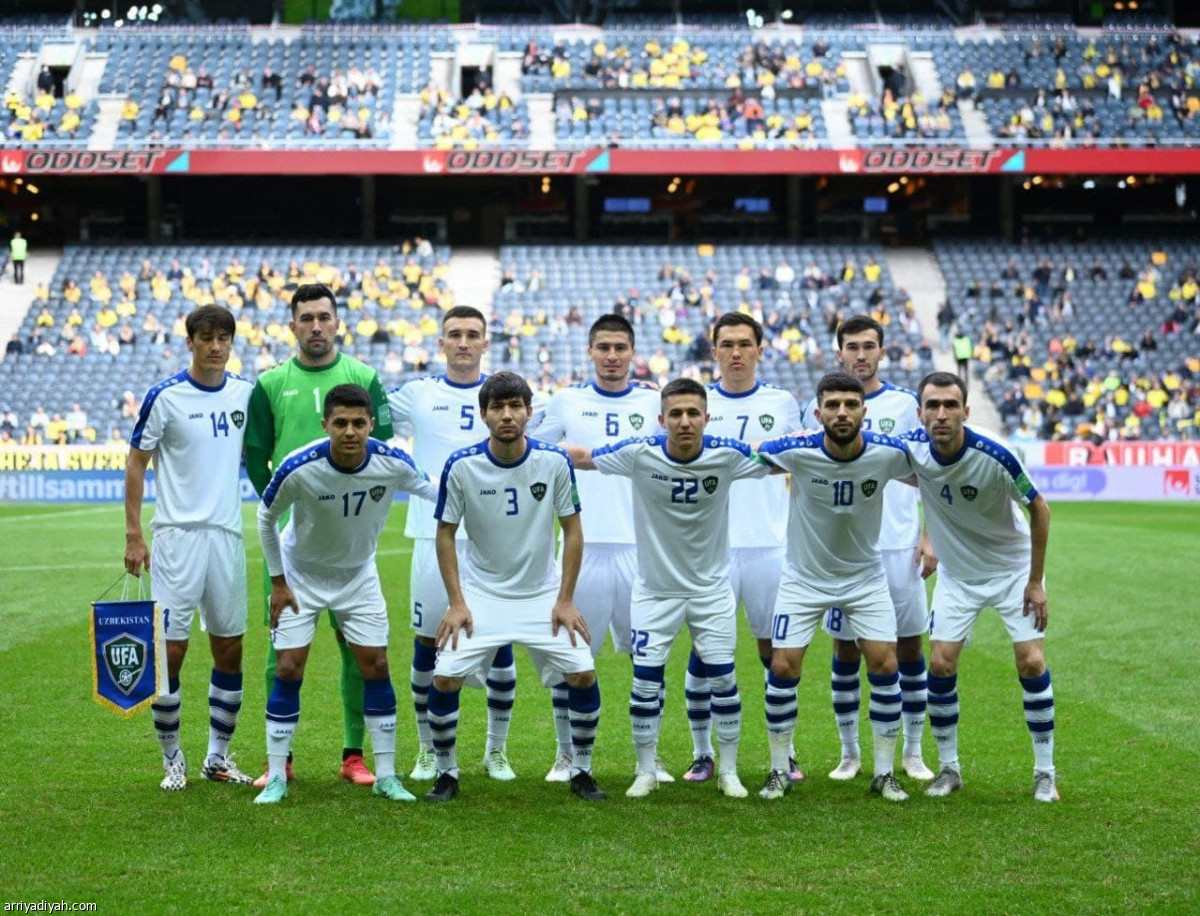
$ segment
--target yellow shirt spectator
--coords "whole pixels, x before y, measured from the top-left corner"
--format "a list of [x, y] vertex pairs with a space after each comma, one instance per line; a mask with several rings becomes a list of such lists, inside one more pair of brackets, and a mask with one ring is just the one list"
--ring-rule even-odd
[[83, 105], [82, 97], [76, 91], [69, 91], [64, 98], [64, 104], [67, 109], [73, 111], [78, 111]]
[[99, 311], [96, 316], [96, 322], [103, 328], [107, 329], [116, 325], [118, 321], [118, 317], [114, 310], [106, 306]]
[[180, 54], [175, 54], [170, 60], [168, 65], [169, 69], [182, 74], [187, 70], [187, 62], [186, 57]]
[[121, 111], [121, 116], [123, 120], [132, 121], [136, 119], [139, 111], [139, 106], [132, 99], [128, 99], [122, 104]]

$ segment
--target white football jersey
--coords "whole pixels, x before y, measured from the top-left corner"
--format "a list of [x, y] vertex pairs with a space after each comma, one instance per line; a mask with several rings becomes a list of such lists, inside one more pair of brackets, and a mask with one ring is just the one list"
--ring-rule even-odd
[[[881, 389], [866, 397], [867, 412], [863, 422], [863, 430], [899, 437], [922, 427], [918, 415], [918, 401], [915, 392], [883, 381]], [[880, 550], [898, 550], [915, 547], [919, 541], [921, 529], [918, 505], [920, 497], [917, 489], [903, 483], [893, 482], [884, 489], [884, 511], [879, 544]], [[802, 427], [806, 429], [819, 429], [821, 425], [816, 412], [816, 401], [814, 397], [806, 405], [802, 414]]]
[[[486, 377], [486, 373], [475, 384], [463, 385], [452, 382], [444, 375], [419, 377], [408, 381], [388, 392], [394, 427], [405, 423], [411, 427], [412, 451], [417, 465], [438, 477], [448, 458], [455, 452], [478, 442], [488, 432], [479, 411], [479, 390]], [[409, 503], [404, 534], [411, 538], [435, 538], [437, 525], [434, 513], [434, 502], [416, 498]]]
[[708, 594], [729, 587], [729, 498], [735, 480], [765, 477], [771, 470], [743, 442], [704, 435], [701, 453], [689, 461], [677, 461], [666, 454], [666, 434], [628, 440], [593, 451], [592, 456], [599, 472], [631, 478], [635, 505], [634, 519], [638, 548], [638, 582], [654, 596], [673, 597]]
[[[366, 457], [359, 467], [348, 471], [333, 464], [329, 438], [315, 440], [286, 456], [263, 494], [258, 513], [258, 527], [269, 574], [283, 574], [282, 554], [286, 554], [289, 566], [314, 573], [323, 568], [356, 569], [374, 562], [376, 547], [397, 491], [430, 500], [436, 497], [436, 488], [406, 452], [369, 438]], [[280, 538], [277, 523], [290, 506], [293, 510]]]
[[556, 446], [529, 437], [523, 458], [511, 465], [500, 462], [491, 454], [486, 440], [452, 454], [443, 469], [435, 509], [436, 520], [464, 524], [469, 531], [468, 562], [459, 566], [462, 587], [507, 600], [541, 597], [558, 590], [561, 581], [555, 563], [554, 520], [580, 512], [573, 467], [567, 454]]
[[912, 432], [905, 438], [918, 479], [925, 509], [926, 524], [941, 568], [955, 580], [966, 582], [984, 581], [1028, 569], [1032, 555], [1029, 524], [1019, 505], [1028, 506], [1039, 494], [1018, 458], [1004, 444], [967, 427], [962, 452], [945, 463], [935, 455], [925, 429]]
[[856, 458], [846, 461], [833, 458], [824, 448], [825, 433], [797, 437], [788, 435], [761, 444], [759, 451], [765, 460], [791, 473], [790, 498], [785, 574], [829, 591], [882, 571], [878, 542], [884, 504], [883, 493], [888, 482], [913, 474], [904, 444], [900, 440], [876, 433], [863, 432], [864, 449]]
[[[623, 392], [607, 392], [590, 382], [561, 389], [550, 398], [545, 410], [539, 413], [537, 427], [528, 434], [549, 443], [564, 442], [593, 449], [616, 443], [630, 437], [652, 435], [662, 432], [657, 420], [662, 405], [657, 390], [632, 382]], [[632, 487], [627, 479], [596, 474], [585, 474], [577, 480], [581, 502], [590, 508], [581, 519], [587, 544], [635, 544]]]
[[154, 452], [152, 463], [155, 472], [156, 502], [151, 528], [172, 527], [215, 527], [242, 535], [240, 473], [248, 404], [253, 383], [228, 371], [222, 384], [214, 388], [201, 385], [184, 370], [152, 387], [145, 395], [130, 442], [133, 448]]
[[[705, 431], [712, 435], [747, 442], [757, 442], [797, 429], [800, 421], [800, 409], [796, 398], [784, 389], [760, 382], [750, 391], [742, 393], [727, 393], [719, 383], [708, 386], [707, 402], [710, 419]], [[730, 499], [730, 548], [777, 547], [783, 543], [786, 535], [788, 509], [786, 480], [779, 476], [756, 481], [740, 481], [734, 485]]]

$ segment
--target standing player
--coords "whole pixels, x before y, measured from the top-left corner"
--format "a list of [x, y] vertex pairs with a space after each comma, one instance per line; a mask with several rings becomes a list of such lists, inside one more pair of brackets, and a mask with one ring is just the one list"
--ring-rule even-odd
[[[1043, 580], [1051, 512], [1018, 460], [1003, 444], [964, 426], [969, 414], [966, 385], [959, 376], [938, 371], [922, 379], [919, 390], [923, 428], [906, 437], [922, 494], [929, 531], [942, 563], [933, 598], [929, 689], [930, 723], [939, 749], [940, 771], [925, 794], [945, 797], [963, 786], [956, 739], [960, 707], [956, 687], [958, 659], [979, 614], [988, 606], [997, 609], [1012, 639], [1017, 673], [1024, 692], [1024, 715], [1034, 744], [1034, 800], [1041, 802], [1058, 801], [1054, 760], [1054, 695], [1042, 647], [1049, 614]], [[1028, 508], [1029, 522], [1017, 506]]]
[[708, 677], [718, 749], [718, 790], [726, 796], [740, 798], [748, 794], [736, 772], [741, 723], [741, 705], [734, 669], [736, 646], [736, 604], [729, 578], [729, 508], [731, 485], [738, 479], [765, 477], [771, 470], [743, 442], [704, 435], [708, 418], [706, 388], [691, 379], [676, 379], [662, 389], [660, 422], [667, 434], [627, 440], [595, 450], [569, 445], [568, 450], [578, 467], [631, 478], [635, 501], [634, 521], [638, 547], [638, 574], [632, 591], [631, 620], [634, 676], [630, 700], [631, 725], [637, 757], [637, 774], [626, 796], [645, 797], [658, 787], [655, 763], [662, 716], [659, 698], [665, 664], [672, 642], [686, 623]]
[[[324, 435], [322, 422], [324, 398], [331, 389], [342, 384], [357, 384], [369, 390], [374, 406], [374, 431], [378, 439], [388, 441], [393, 432], [385, 395], [376, 370], [337, 350], [336, 341], [340, 326], [335, 295], [324, 283], [301, 284], [292, 295], [290, 328], [296, 339], [298, 351], [294, 358], [258, 376], [251, 399], [246, 444], [246, 470], [260, 498], [285, 457], [294, 450]], [[365, 786], [375, 781], [363, 758], [364, 721], [363, 684], [358, 665], [331, 615], [342, 663], [341, 688], [344, 733], [341, 778]], [[273, 644], [268, 650], [266, 677], [268, 695], [273, 688], [277, 658]], [[259, 787], [266, 785], [266, 774], [255, 781]], [[287, 775], [292, 776], [290, 760]]]
[[[152, 704], [154, 726], [162, 752], [165, 775], [160, 788], [170, 791], [186, 788], [186, 763], [179, 739], [181, 697], [179, 675], [187, 650], [192, 619], [197, 609], [208, 632], [213, 663], [209, 691], [210, 729], [203, 778], [246, 785], [252, 780], [235, 766], [228, 754], [242, 700], [242, 648], [247, 616], [245, 555], [243, 543], [239, 477], [250, 382], [225, 370], [235, 335], [235, 321], [228, 309], [212, 305], [196, 308], [185, 319], [187, 346], [192, 355], [190, 367], [152, 387], [143, 401], [131, 440], [125, 478], [126, 570], [136, 577], [153, 566], [152, 596], [165, 615], [169, 689]], [[149, 460], [154, 459], [158, 498], [152, 523], [152, 551], [146, 547], [141, 521], [145, 476]]]
[[[624, 317], [613, 314], [600, 316], [589, 330], [588, 356], [594, 367], [594, 380], [559, 390], [550, 400], [532, 435], [551, 444], [561, 440], [595, 449], [632, 436], [660, 433], [655, 419], [659, 410], [658, 392], [643, 384], [629, 381], [629, 370], [636, 353], [634, 329]], [[583, 560], [576, 589], [576, 603], [588, 624], [593, 658], [599, 654], [610, 629], [615, 649], [631, 656], [629, 611], [631, 591], [637, 568], [631, 485], [625, 479], [586, 474], [579, 484], [582, 501], [593, 509], [582, 516], [584, 540]], [[571, 773], [571, 734], [568, 713], [568, 685], [564, 682], [551, 686], [558, 753], [546, 781], [567, 782]], [[673, 777], [656, 761], [659, 782], [673, 781]]]
[[[589, 645], [588, 625], [572, 601], [584, 546], [572, 463], [560, 448], [524, 436], [531, 413], [532, 391], [522, 377], [505, 371], [489, 377], [479, 390], [480, 414], [490, 433], [486, 440], [452, 455], [443, 469], [436, 508], [438, 562], [450, 604], [437, 629], [438, 656], [428, 705], [439, 769], [438, 779], [425, 801], [445, 802], [459, 794], [459, 775], [455, 748], [460, 690], [467, 676], [490, 664], [498, 648], [515, 642], [526, 646], [546, 685], [566, 681], [572, 737], [571, 791], [586, 801], [606, 798], [591, 775], [591, 759], [600, 713], [600, 695]], [[460, 565], [455, 533], [463, 522], [469, 531], [467, 562]], [[564, 533], [561, 578], [554, 562], [556, 517]]]
[[[414, 456], [420, 466], [440, 471], [451, 454], [478, 441], [481, 429], [477, 416], [479, 391], [485, 377], [480, 366], [488, 345], [486, 319], [478, 309], [459, 304], [444, 313], [439, 348], [446, 357], [446, 374], [413, 379], [394, 389], [388, 395], [393, 421], [411, 425]], [[411, 688], [419, 745], [411, 780], [433, 780], [439, 775], [428, 717], [427, 703], [436, 659], [436, 633], [449, 602], [438, 568], [435, 540], [437, 529], [433, 502], [416, 499], [410, 504], [404, 533], [415, 540], [410, 569], [411, 621], [415, 634], [411, 674]], [[506, 746], [516, 686], [516, 668], [511, 646], [498, 646], [490, 668], [472, 680], [471, 686], [486, 687], [488, 719], [484, 768], [492, 778], [505, 781], [517, 778], [507, 759]], [[465, 554], [465, 535], [460, 540], [460, 552]]]
[[[286, 763], [300, 712], [299, 696], [310, 647], [321, 611], [330, 610], [363, 678], [365, 723], [370, 733], [377, 776], [372, 792], [391, 801], [414, 801], [395, 774], [396, 703], [387, 661], [388, 618], [375, 561], [376, 547], [397, 491], [430, 497], [436, 490], [407, 454], [370, 437], [377, 404], [367, 390], [358, 385], [338, 385], [324, 399], [322, 425], [329, 437], [303, 446], [286, 457], [268, 485], [258, 511], [258, 527], [271, 583], [271, 641], [277, 652], [276, 676], [267, 703], [268, 782], [254, 802], [275, 804], [287, 797]], [[280, 539], [278, 525], [290, 508], [292, 512]]]
[[[772, 615], [783, 565], [787, 517], [787, 490], [785, 480], [777, 477], [754, 481], [748, 480], [734, 484], [730, 496], [729, 540], [731, 551], [731, 581], [736, 599], [744, 607], [765, 673], [770, 668]], [[720, 369], [720, 382], [708, 387], [709, 424], [706, 431], [711, 435], [745, 442], [760, 441], [799, 426], [799, 406], [790, 392], [757, 381], [756, 368], [763, 351], [763, 328], [755, 319], [741, 312], [727, 312], [718, 319], [712, 331], [712, 353]], [[689, 656], [685, 692], [694, 748], [693, 763], [683, 779], [703, 782], [713, 776], [714, 760], [711, 739], [711, 698], [703, 664], [694, 650]], [[794, 760], [789, 769], [793, 781], [805, 778]]]
[[[923, 579], [935, 572], [937, 560], [921, 528], [917, 489], [899, 482], [887, 484], [883, 496], [884, 511], [879, 546], [897, 622], [897, 658], [900, 674], [903, 732], [902, 768], [909, 777], [929, 781], [935, 776], [924, 763], [921, 746], [926, 714], [926, 666], [921, 639], [928, 626], [928, 606]], [[884, 327], [868, 315], [849, 317], [837, 330], [838, 358], [845, 370], [863, 382], [868, 412], [862, 428], [900, 437], [920, 427], [915, 393], [882, 381], [877, 372], [883, 353]], [[839, 606], [828, 610], [823, 626], [834, 641], [831, 684], [833, 708], [842, 747], [840, 763], [829, 775], [834, 780], [851, 780], [862, 770], [859, 745], [860, 653], [854, 632]], [[804, 409], [804, 428], [820, 427], [815, 397]]]
[[883, 515], [883, 491], [888, 481], [912, 477], [907, 454], [900, 440], [861, 429], [866, 408], [863, 385], [855, 375], [837, 371], [821, 378], [816, 393], [822, 432], [804, 436], [785, 436], [761, 444], [760, 456], [791, 475], [787, 557], [774, 615], [772, 665], [767, 684], [766, 715], [771, 751], [771, 770], [759, 797], [778, 800], [790, 790], [789, 757], [797, 716], [797, 692], [804, 654], [826, 609], [836, 603], [853, 625], [866, 660], [871, 688], [871, 723], [874, 736], [875, 773], [870, 790], [893, 802], [908, 799], [893, 775], [895, 744], [900, 729], [901, 701], [896, 655], [896, 622], [877, 544]]

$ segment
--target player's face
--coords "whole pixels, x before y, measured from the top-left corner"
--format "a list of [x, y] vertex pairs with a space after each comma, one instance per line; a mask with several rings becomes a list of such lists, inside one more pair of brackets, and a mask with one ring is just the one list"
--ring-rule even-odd
[[339, 321], [333, 304], [327, 297], [299, 304], [289, 325], [296, 338], [298, 347], [303, 354], [313, 360], [320, 360], [329, 355], [334, 348], [339, 325]]
[[884, 351], [880, 346], [876, 332], [869, 329], [864, 331], [844, 336], [842, 346], [838, 353], [839, 360], [846, 371], [856, 376], [864, 382], [875, 377]]
[[670, 397], [663, 404], [659, 422], [666, 430], [673, 451], [687, 451], [694, 450], [700, 442], [709, 419], [704, 398], [696, 394], [678, 394]]
[[[331, 440], [331, 450], [336, 457], [346, 458], [357, 455], [361, 456], [365, 450], [368, 438], [373, 428], [373, 418], [366, 408], [358, 406], [352, 407], [339, 405], [334, 407], [330, 415], [322, 420], [322, 425]], [[344, 460], [338, 463], [348, 463]]]
[[756, 365], [763, 352], [762, 346], [757, 343], [753, 329], [744, 325], [728, 325], [720, 329], [712, 347], [713, 356], [720, 369], [722, 379], [733, 381], [744, 381], [755, 377]]
[[482, 415], [492, 437], [501, 442], [515, 442], [523, 437], [526, 425], [531, 415], [531, 407], [527, 405], [521, 397], [491, 400]]
[[193, 365], [198, 369], [205, 371], [218, 371], [224, 369], [231, 355], [233, 336], [226, 332], [212, 327], [205, 327], [198, 330], [193, 338], [187, 338], [187, 347], [193, 356]]
[[458, 372], [475, 372], [479, 370], [483, 354], [488, 348], [488, 340], [484, 324], [475, 318], [450, 318], [444, 323], [442, 336], [439, 340], [439, 347], [445, 355], [448, 367]]
[[601, 381], [620, 382], [627, 378], [636, 352], [627, 333], [619, 331], [598, 331], [588, 349], [588, 354], [594, 368], [596, 378]]
[[860, 433], [866, 410], [862, 395], [856, 392], [826, 391], [818, 407], [818, 415], [826, 435], [836, 444], [840, 446], [848, 445], [855, 440]]
[[942, 452], [954, 451], [961, 444], [964, 423], [969, 416], [969, 408], [965, 405], [962, 393], [956, 385], [939, 386], [927, 385], [921, 393], [920, 417], [926, 431], [935, 448]]

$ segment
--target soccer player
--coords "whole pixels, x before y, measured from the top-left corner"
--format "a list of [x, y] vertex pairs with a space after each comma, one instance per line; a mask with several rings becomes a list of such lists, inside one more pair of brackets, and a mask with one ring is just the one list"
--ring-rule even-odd
[[[406, 453], [370, 436], [378, 403], [364, 387], [348, 384], [333, 387], [324, 398], [322, 425], [329, 438], [313, 441], [286, 456], [264, 493], [258, 512], [258, 527], [271, 583], [271, 639], [277, 654], [276, 675], [267, 703], [268, 782], [254, 801], [259, 804], [275, 804], [287, 797], [286, 763], [300, 713], [299, 697], [310, 647], [321, 611], [330, 610], [363, 678], [365, 723], [371, 737], [376, 774], [372, 792], [390, 801], [415, 801], [395, 774], [396, 703], [387, 661], [388, 618], [375, 561], [376, 547], [397, 491], [430, 498], [437, 490]], [[278, 525], [290, 508], [291, 514], [280, 538]]]
[[[242, 702], [242, 647], [247, 618], [246, 577], [239, 478], [250, 382], [225, 370], [235, 335], [235, 320], [226, 308], [212, 305], [195, 308], [185, 319], [186, 345], [192, 356], [190, 367], [153, 386], [145, 395], [131, 439], [125, 478], [126, 572], [138, 576], [153, 565], [152, 596], [165, 615], [169, 691], [151, 705], [155, 730], [162, 752], [165, 774], [160, 787], [170, 792], [187, 787], [186, 760], [179, 741], [181, 697], [179, 674], [187, 651], [192, 620], [197, 610], [208, 633], [213, 662], [209, 691], [209, 743], [202, 773], [205, 779], [245, 785], [253, 781], [234, 764], [228, 752]], [[153, 458], [158, 496], [152, 523], [152, 549], [146, 548], [141, 519], [146, 469]]]
[[[335, 295], [324, 283], [298, 285], [292, 297], [290, 328], [297, 341], [297, 356], [257, 377], [249, 407], [249, 426], [246, 437], [246, 471], [260, 498], [288, 453], [323, 436], [323, 403], [328, 392], [340, 384], [357, 384], [370, 391], [374, 408], [374, 435], [383, 442], [392, 437], [392, 425], [385, 394], [375, 369], [337, 350], [336, 342], [340, 325]], [[331, 615], [341, 659], [341, 691], [344, 733], [341, 778], [364, 786], [375, 781], [363, 758], [364, 721], [363, 683], [357, 663]], [[266, 673], [267, 693], [272, 691], [276, 669], [276, 653], [273, 644], [268, 650]], [[267, 783], [265, 773], [255, 782], [260, 788]], [[288, 762], [288, 779], [292, 778], [292, 764]], [[269, 583], [263, 583], [269, 597]]]
[[[940, 559], [940, 574], [934, 591], [929, 688], [930, 726], [939, 747], [940, 771], [925, 794], [944, 797], [963, 787], [957, 744], [959, 709], [956, 680], [959, 656], [981, 611], [995, 607], [1012, 639], [1017, 672], [1024, 694], [1024, 715], [1032, 738], [1034, 757], [1033, 799], [1042, 803], [1058, 801], [1054, 760], [1054, 695], [1042, 647], [1049, 614], [1043, 579], [1051, 512], [1017, 458], [1004, 445], [965, 426], [969, 413], [965, 381], [952, 373], [936, 372], [923, 378], [918, 389], [923, 428], [906, 437], [922, 495], [929, 532]], [[1028, 509], [1028, 520], [1017, 506]]]
[[[600, 694], [589, 647], [589, 627], [572, 600], [582, 556], [583, 539], [573, 467], [560, 448], [524, 436], [532, 411], [532, 390], [520, 376], [506, 371], [491, 375], [479, 389], [480, 416], [489, 431], [488, 439], [453, 454], [443, 468], [437, 502], [437, 559], [450, 603], [437, 629], [438, 652], [428, 707], [440, 775], [425, 801], [442, 803], [459, 795], [459, 773], [455, 748], [460, 692], [467, 676], [492, 663], [497, 648], [514, 643], [525, 645], [545, 684], [567, 683], [572, 746], [571, 790], [584, 801], [605, 799], [591, 774], [591, 757], [600, 715]], [[556, 517], [564, 533], [561, 577], [554, 563]], [[462, 523], [468, 530], [467, 562], [460, 564], [455, 534]]]
[[771, 471], [743, 442], [704, 435], [708, 417], [706, 388], [691, 379], [676, 379], [661, 390], [659, 423], [667, 434], [631, 439], [595, 450], [573, 445], [567, 449], [578, 468], [631, 478], [635, 502], [634, 522], [638, 547], [638, 572], [632, 592], [631, 619], [634, 676], [630, 699], [631, 724], [638, 768], [627, 797], [645, 797], [658, 788], [655, 763], [662, 714], [659, 699], [665, 664], [672, 642], [686, 623], [708, 678], [718, 750], [718, 791], [729, 797], [742, 798], [748, 795], [737, 774], [737, 757], [741, 723], [741, 705], [734, 669], [736, 642], [736, 603], [729, 578], [729, 508], [731, 485], [739, 479], [764, 477]]
[[[419, 377], [390, 390], [388, 397], [394, 422], [411, 425], [414, 456], [419, 464], [438, 473], [456, 450], [478, 443], [481, 432], [478, 398], [485, 376], [481, 371], [481, 361], [488, 348], [487, 324], [482, 312], [470, 306], [456, 305], [444, 313], [439, 347], [447, 361], [444, 375]], [[404, 533], [414, 540], [410, 571], [411, 624], [415, 634], [410, 680], [419, 744], [417, 757], [409, 778], [416, 780], [434, 780], [439, 774], [428, 717], [428, 698], [435, 665], [437, 630], [449, 602], [437, 562], [435, 503], [416, 499], [410, 504]], [[484, 767], [490, 778], [505, 781], [517, 778], [507, 758], [506, 746], [515, 694], [517, 673], [511, 645], [500, 645], [489, 668], [472, 676], [467, 684], [486, 689], [488, 715]], [[460, 563], [465, 563], [465, 534], [459, 541]]]
[[826, 609], [836, 604], [851, 622], [866, 660], [871, 688], [871, 723], [874, 736], [875, 773], [870, 790], [890, 801], [904, 801], [908, 797], [893, 774], [896, 739], [900, 730], [901, 702], [896, 654], [896, 621], [878, 547], [886, 483], [912, 477], [905, 446], [897, 439], [862, 429], [866, 409], [864, 387], [855, 375], [836, 371], [820, 379], [816, 392], [822, 432], [800, 436], [788, 435], [760, 444], [759, 455], [791, 476], [786, 563], [776, 603], [773, 626], [773, 655], [766, 696], [766, 713], [772, 767], [759, 797], [781, 799], [791, 788], [789, 756], [797, 717], [797, 692], [804, 654]]
[[[921, 746], [926, 714], [926, 665], [921, 639], [928, 627], [928, 605], [923, 579], [935, 572], [937, 561], [927, 537], [921, 530], [917, 489], [899, 482], [887, 484], [883, 496], [884, 511], [879, 546], [897, 621], [897, 657], [900, 675], [903, 741], [902, 766], [908, 777], [928, 781], [935, 776], [924, 763]], [[900, 437], [920, 427], [915, 393], [883, 381], [878, 373], [884, 342], [884, 327], [868, 315], [856, 315], [844, 321], [837, 330], [838, 360], [846, 371], [858, 377], [863, 383], [868, 411], [862, 428]], [[856, 635], [839, 606], [827, 611], [823, 626], [834, 641], [831, 684], [833, 708], [842, 747], [839, 765], [828, 775], [833, 780], [850, 780], [862, 770], [859, 744], [860, 658]], [[815, 397], [803, 410], [803, 428], [816, 428], [820, 425]]]
[[[731, 489], [729, 528], [731, 582], [736, 600], [742, 604], [757, 644], [758, 653], [765, 672], [770, 669], [772, 616], [783, 564], [787, 517], [786, 482], [780, 477], [740, 481]], [[720, 371], [720, 380], [708, 388], [709, 423], [706, 431], [711, 435], [744, 442], [759, 441], [798, 427], [800, 412], [796, 398], [783, 389], [757, 381], [757, 364], [763, 353], [763, 328], [755, 319], [741, 312], [726, 312], [716, 322], [712, 331], [712, 352]], [[694, 650], [689, 657], [684, 690], [694, 747], [693, 762], [683, 779], [703, 782], [713, 776], [714, 758], [711, 737], [711, 697], [703, 664]], [[794, 782], [805, 778], [794, 760], [788, 769]]]
[[[630, 367], [636, 354], [634, 329], [624, 317], [609, 313], [598, 318], [589, 330], [588, 356], [594, 368], [594, 380], [559, 390], [535, 419], [538, 424], [531, 432], [538, 439], [553, 443], [563, 440], [589, 448], [612, 444], [630, 436], [658, 434], [659, 395], [655, 389], [629, 380]], [[629, 609], [631, 592], [637, 567], [637, 553], [634, 533], [632, 489], [627, 479], [586, 474], [578, 483], [582, 502], [594, 508], [581, 516], [584, 538], [583, 558], [576, 589], [576, 603], [588, 624], [593, 658], [601, 652], [608, 631], [618, 652], [631, 656]], [[565, 782], [570, 779], [572, 738], [568, 713], [568, 685], [564, 682], [551, 686], [558, 753], [545, 781]], [[658, 761], [655, 766], [660, 783], [674, 780]]]

